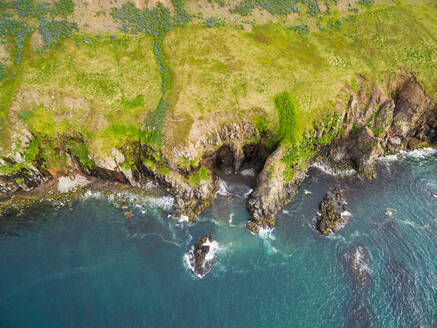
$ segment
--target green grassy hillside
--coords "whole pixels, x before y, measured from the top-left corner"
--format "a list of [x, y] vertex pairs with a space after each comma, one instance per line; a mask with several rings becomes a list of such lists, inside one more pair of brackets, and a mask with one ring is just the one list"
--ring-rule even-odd
[[[356, 16], [351, 16], [338, 28], [301, 35], [280, 25], [273, 24], [255, 25], [249, 33], [229, 27], [207, 28], [197, 25], [171, 31], [165, 41], [165, 49], [173, 79], [171, 110], [176, 113], [182, 113], [193, 120], [217, 113], [224, 118], [246, 115], [256, 108], [262, 110], [269, 123], [277, 124], [277, 116], [273, 100], [274, 96], [284, 90], [288, 90], [300, 105], [302, 123], [308, 125], [333, 111], [344, 86], [357, 87], [356, 74], [360, 74], [372, 81], [380, 81], [399, 71], [414, 73], [430, 95], [434, 96], [437, 90], [437, 6], [410, 6], [405, 4], [393, 6], [376, 6]], [[179, 135], [176, 140], [182, 141]]]
[[[349, 6], [343, 1], [322, 2], [238, 1], [152, 1], [134, 5], [121, 1], [114, 10], [112, 3], [103, 1], [100, 8], [92, 7], [93, 16], [80, 4], [67, 0], [52, 3], [43, 11], [40, 1], [20, 0], [16, 1], [0, 1], [0, 150], [5, 154], [11, 150], [11, 137], [25, 128], [33, 134], [45, 138], [62, 140], [62, 136], [79, 136], [87, 141], [88, 150], [103, 157], [131, 140], [140, 140], [159, 145], [182, 147], [197, 137], [209, 131], [211, 126], [251, 117], [264, 127], [280, 132], [283, 128], [274, 98], [286, 91], [295, 104], [297, 138], [314, 123], [332, 114], [347, 102], [347, 89], [356, 90], [358, 74], [383, 85], [391, 76], [403, 73], [413, 73], [430, 96], [435, 98], [437, 89], [437, 4], [431, 1], [385, 2], [355, 1]], [[103, 31], [97, 32], [100, 20], [108, 23]], [[83, 17], [78, 26], [74, 20]]]

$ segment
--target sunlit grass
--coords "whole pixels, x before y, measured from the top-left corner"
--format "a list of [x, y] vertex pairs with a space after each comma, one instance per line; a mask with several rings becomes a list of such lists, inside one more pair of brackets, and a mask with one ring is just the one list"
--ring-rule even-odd
[[[173, 80], [173, 86], [170, 106], [173, 113], [188, 115], [195, 120], [200, 116], [216, 114], [225, 119], [242, 117], [250, 113], [253, 108], [262, 109], [268, 121], [275, 126], [279, 122], [274, 107], [274, 96], [287, 89], [299, 105], [303, 122], [307, 126], [333, 112], [338, 101], [347, 102], [339, 96], [346, 84], [353, 86], [356, 82], [356, 74], [360, 74], [372, 81], [381, 83], [385, 78], [401, 72], [414, 73], [429, 95], [434, 96], [437, 90], [437, 9], [435, 5], [412, 6], [405, 4], [373, 6], [367, 11], [358, 15], [353, 15], [338, 28], [333, 28], [325, 32], [320, 31], [302, 35], [275, 24], [255, 26], [252, 32], [237, 31], [230, 26], [211, 28], [193, 25], [170, 32], [165, 41], [165, 50]], [[175, 137], [182, 142], [179, 134]]]
[[23, 63], [21, 82], [14, 98], [11, 103], [9, 116], [11, 123], [17, 120], [18, 112], [27, 111], [33, 113], [25, 121], [31, 132], [53, 136], [79, 133], [87, 137], [91, 148], [96, 151], [105, 152], [132, 139], [137, 140], [138, 132], [148, 113], [156, 107], [160, 96], [160, 78], [150, 44], [150, 37], [137, 37], [99, 38], [85, 36], [78, 46], [74, 40], [68, 40], [61, 46], [48, 50], [41, 55], [34, 53], [27, 57]]

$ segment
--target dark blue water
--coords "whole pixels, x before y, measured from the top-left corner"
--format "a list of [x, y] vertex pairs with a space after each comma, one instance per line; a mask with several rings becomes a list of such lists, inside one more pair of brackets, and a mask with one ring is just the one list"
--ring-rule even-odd
[[[144, 202], [139, 206], [129, 205], [134, 217], [126, 219], [121, 209], [112, 205], [111, 198], [95, 195], [73, 203], [73, 208], [48, 209], [12, 218], [0, 218], [0, 327], [433, 327], [437, 322], [437, 200], [428, 190], [437, 191], [437, 158], [435, 154], [420, 157], [406, 156], [400, 161], [383, 160], [378, 164], [379, 177], [370, 182], [351, 176], [333, 176], [313, 168], [295, 198], [278, 216], [276, 229], [270, 234], [254, 237], [244, 227], [248, 217], [243, 198], [218, 196], [215, 205], [204, 213], [195, 225], [188, 226], [168, 218], [169, 208], [165, 198]], [[320, 202], [327, 190], [338, 184], [344, 189], [352, 217], [348, 225], [333, 237], [323, 237], [313, 229], [313, 220]], [[184, 263], [183, 256], [200, 237], [209, 232], [214, 233], [220, 246], [214, 270], [203, 280], [194, 278]], [[361, 268], [369, 278], [364, 285], [359, 285], [349, 262], [345, 261], [345, 253], [354, 254], [358, 246], [368, 251], [369, 264]]]

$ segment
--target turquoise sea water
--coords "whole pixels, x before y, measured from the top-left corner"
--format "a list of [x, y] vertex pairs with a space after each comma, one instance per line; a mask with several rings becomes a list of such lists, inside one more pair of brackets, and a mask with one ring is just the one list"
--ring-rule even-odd
[[[248, 218], [244, 197], [218, 195], [214, 206], [205, 212], [192, 227], [168, 218], [170, 198], [162, 198], [131, 208], [134, 216], [127, 221], [122, 210], [111, 205], [111, 201], [96, 194], [75, 202], [73, 208], [47, 209], [35, 215], [27, 214], [16, 218], [0, 217], [0, 327], [435, 327], [437, 319], [437, 200], [429, 191], [437, 192], [437, 154], [423, 156], [405, 156], [401, 161], [388, 159], [378, 162], [378, 179], [368, 182], [353, 176], [336, 176], [327, 174], [316, 168], [311, 170], [295, 198], [277, 217], [277, 227], [273, 232], [257, 236], [250, 234], [244, 226]], [[352, 216], [348, 225], [333, 237], [323, 237], [313, 229], [313, 222], [320, 202], [327, 190], [336, 185], [342, 186]], [[184, 253], [203, 235], [211, 231], [220, 245], [214, 270], [203, 280], [194, 278], [184, 262]], [[371, 278], [361, 287], [343, 254], [356, 252], [358, 246], [369, 251], [369, 264], [361, 268]]]

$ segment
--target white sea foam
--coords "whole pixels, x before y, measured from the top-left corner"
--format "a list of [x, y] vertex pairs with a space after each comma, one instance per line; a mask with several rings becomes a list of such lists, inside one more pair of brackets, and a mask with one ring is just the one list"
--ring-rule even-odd
[[233, 226], [232, 221], [233, 221], [234, 213], [231, 213], [229, 219], [229, 221], [228, 222], [230, 226]]
[[240, 171], [240, 174], [244, 176], [254, 176], [256, 175], [255, 170], [254, 168], [248, 168], [250, 169], [245, 169]]
[[437, 149], [433, 148], [423, 148], [423, 149], [407, 151], [401, 151], [400, 154], [404, 157], [412, 157], [416, 158], [421, 159], [425, 158], [429, 156], [437, 153]]
[[184, 267], [185, 265], [186, 269], [190, 269], [189, 270], [194, 272], [194, 266], [191, 265], [190, 260], [190, 253], [185, 253], [183, 257]]
[[240, 190], [240, 193], [232, 193], [230, 190], [229, 186], [226, 181], [222, 180], [224, 179], [219, 178], [219, 188], [217, 192], [216, 193], [216, 197], [217, 195], [226, 196], [230, 196], [243, 197], [245, 198], [249, 196], [253, 191], [254, 190], [245, 186], [248, 189], [242, 195]]
[[79, 187], [82, 187], [87, 185], [91, 182], [85, 177], [81, 175], [78, 174], [73, 177], [67, 176], [63, 176], [59, 178], [58, 182], [58, 186], [57, 188], [59, 192], [63, 193], [75, 190]]
[[345, 219], [351, 216], [352, 215], [349, 211], [345, 210], [347, 211], [343, 211], [341, 214], [341, 216], [344, 220]]
[[98, 191], [88, 190], [82, 195], [82, 199], [105, 199], [111, 202], [116, 199], [120, 199], [126, 202], [133, 204], [134, 207], [140, 209], [141, 213], [144, 214], [146, 213], [144, 205], [151, 207], [155, 207], [160, 208], [168, 212], [171, 211], [174, 204], [174, 199], [172, 196], [152, 197], [145, 197], [126, 192], [121, 192], [110, 194], [105, 196], [102, 192]]
[[144, 201], [149, 205], [161, 208], [165, 210], [166, 211], [171, 211], [172, 207], [173, 209], [174, 202], [174, 198], [170, 196], [161, 196], [163, 197], [149, 198], [145, 198]]
[[219, 248], [218, 242], [214, 240], [211, 243], [207, 237], [207, 240], [204, 244], [203, 242], [203, 246], [210, 246], [209, 251], [205, 257], [205, 261], [210, 261], [214, 259], [217, 252]]
[[340, 215], [344, 222], [337, 222], [336, 225], [338, 230], [339, 230], [345, 227], [349, 222], [352, 215], [349, 211], [343, 211]]
[[331, 175], [340, 176], [348, 176], [355, 175], [356, 171], [352, 169], [348, 169], [344, 170], [338, 169], [331, 166], [328, 163], [321, 161], [317, 162], [313, 165], [313, 166], [327, 174]]
[[189, 217], [184, 215], [182, 215], [179, 219], [178, 221], [182, 223], [183, 222], [184, 222], [188, 223], [189, 221]]
[[395, 211], [396, 213], [396, 209], [391, 208], [387, 208], [385, 214], [391, 217], [392, 216]]
[[83, 194], [82, 198], [85, 199], [98, 199], [103, 197], [102, 193], [99, 191], [94, 191], [88, 190]]
[[400, 160], [400, 159], [409, 157], [412, 158], [423, 159], [431, 155], [436, 154], [437, 154], [437, 149], [433, 148], [426, 148], [422, 149], [406, 151], [401, 151], [397, 154], [393, 154], [380, 157], [376, 160], [389, 163], [395, 161]]
[[267, 245], [267, 250], [269, 254], [277, 254], [278, 252], [278, 250], [274, 247], [271, 245], [271, 242], [266, 240], [265, 243], [266, 247]]
[[274, 240], [276, 239], [274, 235], [273, 234], [274, 228], [266, 227], [260, 227], [258, 233], [261, 238], [266, 239]]
[[377, 160], [381, 162], [390, 163], [396, 161], [400, 159], [400, 155], [398, 154], [390, 154], [392, 155], [388, 155], [380, 157]]
[[287, 210], [283, 210], [284, 215], [285, 214], [289, 214], [289, 211]]
[[371, 273], [371, 270], [367, 262], [368, 262], [365, 255], [365, 250], [362, 246], [358, 246], [357, 248], [356, 246], [355, 252], [353, 255], [353, 267], [361, 273], [366, 272], [369, 274]]
[[216, 194], [224, 196], [229, 196], [228, 187], [225, 181], [219, 178], [219, 188]]
[[244, 194], [244, 198], [247, 198], [253, 191], [253, 189], [249, 188], [247, 192], [245, 193]]
[[428, 225], [423, 225], [423, 226], [409, 220], [398, 220], [401, 224], [408, 225], [414, 228], [414, 229], [418, 229], [423, 230], [428, 228], [430, 226]]

